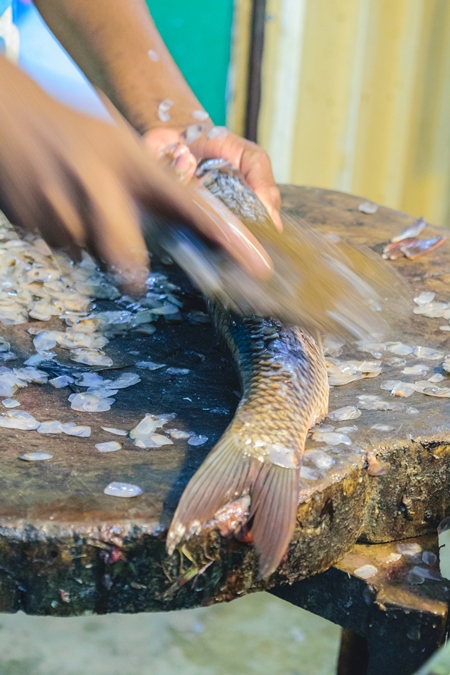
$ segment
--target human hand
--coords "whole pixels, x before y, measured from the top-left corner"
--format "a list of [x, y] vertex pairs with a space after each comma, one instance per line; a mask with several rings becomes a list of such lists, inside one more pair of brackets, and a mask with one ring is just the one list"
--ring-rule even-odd
[[158, 216], [184, 222], [228, 250], [234, 258], [256, 276], [265, 276], [270, 273], [270, 260], [260, 245], [236, 218], [197, 191], [177, 184], [154, 162], [126, 123], [113, 111], [117, 126], [82, 115], [62, 105], [48, 96], [23, 73], [0, 57], [0, 207], [14, 223], [28, 229], [37, 228], [50, 245], [58, 247], [74, 244], [85, 246], [119, 273], [128, 290], [142, 290], [148, 270], [148, 255], [140, 227], [139, 208], [143, 208]]
[[198, 160], [212, 158], [222, 158], [228, 160], [232, 165], [240, 170], [246, 181], [263, 203], [277, 228], [282, 231], [282, 225], [279, 211], [281, 203], [280, 194], [274, 180], [269, 156], [261, 147], [229, 131], [223, 127], [214, 127], [210, 125], [198, 125], [200, 130], [198, 136], [189, 143], [189, 129], [184, 132], [174, 128], [156, 127], [147, 132], [144, 136], [144, 141], [153, 156], [171, 163], [173, 170], [182, 183], [187, 183], [194, 176]]

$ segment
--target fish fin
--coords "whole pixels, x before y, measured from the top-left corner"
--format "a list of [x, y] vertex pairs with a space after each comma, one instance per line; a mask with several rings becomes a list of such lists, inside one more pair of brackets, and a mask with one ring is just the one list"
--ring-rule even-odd
[[250, 494], [252, 526], [251, 530], [259, 557], [259, 571], [262, 578], [269, 576], [277, 567], [285, 553], [295, 527], [299, 496], [299, 469], [281, 467], [277, 465], [261, 462], [242, 453], [232, 434], [225, 434], [190, 480], [181, 498], [169, 529], [166, 544], [169, 554], [183, 541], [200, 532], [202, 527], [212, 520], [217, 511], [239, 497]]
[[256, 549], [259, 555], [259, 573], [261, 578], [266, 578], [276, 570], [286, 552], [295, 529], [299, 498], [299, 469], [287, 468], [272, 464], [262, 464], [255, 484], [252, 491], [251, 516], [253, 520], [251, 531]]

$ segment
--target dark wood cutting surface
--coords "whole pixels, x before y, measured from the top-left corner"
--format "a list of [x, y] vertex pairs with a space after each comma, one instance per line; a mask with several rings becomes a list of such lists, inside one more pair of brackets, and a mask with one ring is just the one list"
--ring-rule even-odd
[[[119, 392], [111, 410], [104, 413], [83, 413], [70, 410], [67, 389], [56, 390], [49, 385], [30, 385], [18, 395], [23, 408], [41, 421], [52, 419], [88, 424], [93, 430], [90, 438], [42, 435], [34, 431], [0, 430], [2, 470], [0, 480], [0, 611], [61, 615], [114, 612], [163, 611], [218, 602], [288, 581], [296, 581], [326, 569], [350, 550], [360, 536], [367, 542], [383, 542], [432, 533], [450, 509], [448, 490], [450, 466], [450, 400], [417, 393], [406, 399], [394, 398], [379, 386], [386, 379], [416, 380], [419, 376], [408, 376], [382, 359], [382, 375], [331, 389], [330, 410], [357, 403], [357, 394], [374, 394], [399, 406], [389, 411], [363, 411], [359, 419], [333, 424], [337, 427], [356, 425], [352, 447], [339, 446], [331, 469], [313, 480], [303, 477], [297, 529], [286, 561], [271, 579], [263, 583], [257, 580], [257, 561], [251, 545], [220, 537], [215, 530], [170, 557], [165, 553], [165, 532], [185, 484], [223, 432], [237, 405], [238, 379], [229, 357], [217, 347], [211, 324], [171, 323], [160, 320], [155, 335], [130, 334], [112, 340], [105, 351], [128, 372], [140, 372], [142, 383]], [[322, 232], [333, 232], [367, 245], [379, 254], [386, 242], [414, 221], [410, 216], [382, 207], [372, 216], [357, 211], [362, 198], [324, 190], [287, 186], [283, 188], [284, 209], [306, 219]], [[436, 300], [450, 301], [450, 249], [448, 243], [417, 261], [400, 260], [393, 263], [406, 280], [408, 310], [404, 318], [395, 320], [388, 339], [447, 351], [448, 333], [438, 330], [445, 320], [413, 315], [413, 297], [423, 290], [436, 291]], [[112, 436], [101, 430], [102, 425], [130, 430], [146, 413], [173, 413], [178, 415], [170, 426], [208, 436], [208, 443], [194, 448], [182, 440], [158, 449], [138, 449], [129, 439]], [[1, 327], [1, 332], [21, 359], [33, 352], [27, 325]], [[204, 308], [201, 298], [172, 265], [162, 270], [183, 287], [183, 313]], [[143, 495], [132, 499], [119, 499], [102, 494], [110, 481], [131, 482], [143, 488]], [[149, 360], [191, 370], [188, 375], [170, 375], [164, 370], [135, 370], [136, 361]], [[54, 458], [45, 462], [23, 462], [17, 457], [29, 451], [49, 452]], [[113, 440], [124, 442], [121, 451], [99, 454], [94, 444]], [[368, 459], [389, 465], [387, 474], [373, 477], [367, 471]], [[375, 360], [349, 344], [341, 358]], [[432, 371], [441, 372], [442, 359], [428, 362]], [[422, 236], [430, 237], [444, 230], [429, 226]], [[388, 432], [372, 428], [376, 423], [394, 427]], [[413, 357], [405, 357], [409, 366], [424, 360]], [[308, 449], [324, 445], [309, 440]]]

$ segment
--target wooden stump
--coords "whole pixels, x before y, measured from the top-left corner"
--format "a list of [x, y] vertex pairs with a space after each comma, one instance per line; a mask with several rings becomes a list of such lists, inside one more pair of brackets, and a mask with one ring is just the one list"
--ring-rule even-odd
[[[393, 411], [363, 411], [359, 419], [334, 426], [358, 425], [351, 435], [352, 447], [340, 446], [330, 454], [335, 462], [328, 471], [304, 474], [297, 528], [286, 560], [268, 582], [257, 581], [257, 560], [251, 547], [210, 531], [170, 558], [165, 551], [165, 533], [179, 498], [187, 482], [227, 426], [236, 406], [238, 382], [229, 358], [216, 346], [212, 326], [183, 323], [161, 323], [153, 336], [132, 334], [114, 339], [106, 349], [117, 366], [135, 372], [135, 363], [146, 359], [191, 370], [187, 376], [139, 369], [143, 382], [118, 394], [114, 407], [107, 413], [78, 413], [69, 409], [67, 389], [57, 390], [48, 385], [31, 385], [19, 395], [23, 407], [40, 421], [55, 419], [91, 425], [92, 437], [42, 436], [36, 432], [1, 429], [0, 552], [0, 611], [67, 616], [88, 613], [162, 611], [210, 604], [287, 582], [294, 582], [327, 569], [350, 550], [360, 536], [365, 542], [384, 542], [431, 533], [449, 510], [448, 483], [450, 467], [450, 401], [417, 393], [406, 399], [395, 399], [379, 386], [386, 379], [414, 380], [419, 378], [400, 374], [404, 366], [391, 366], [383, 355], [381, 376], [331, 389], [330, 410], [358, 403], [357, 395], [376, 395], [395, 404]], [[391, 237], [413, 222], [410, 216], [382, 207], [373, 216], [358, 212], [359, 198], [325, 190], [287, 186], [282, 189], [285, 210], [306, 219], [322, 232], [333, 232], [369, 246], [378, 253]], [[447, 334], [438, 329], [444, 320], [413, 315], [413, 297], [423, 290], [435, 291], [439, 300], [446, 300], [450, 271], [450, 250], [448, 244], [414, 262], [405, 259], [392, 263], [406, 279], [410, 312], [405, 320], [394, 320], [390, 340], [447, 350]], [[207, 444], [193, 448], [183, 441], [157, 449], [139, 449], [126, 439], [120, 452], [101, 454], [94, 448], [95, 443], [114, 439], [100, 428], [106, 426], [130, 429], [147, 413], [177, 413], [173, 426], [209, 436]], [[22, 359], [30, 355], [31, 341], [26, 325], [2, 328], [2, 333]], [[162, 270], [183, 287], [184, 312], [203, 309], [203, 300], [173, 266]], [[113, 480], [138, 484], [144, 491], [140, 497], [124, 501], [103, 495], [103, 489]], [[26, 451], [48, 451], [54, 458], [44, 463], [21, 462], [17, 458]], [[367, 473], [368, 457], [390, 465], [388, 474], [376, 477]], [[374, 359], [351, 343], [345, 347], [344, 358]], [[440, 371], [442, 359], [428, 362], [432, 370]], [[439, 228], [428, 227], [427, 236], [443, 232]], [[423, 360], [407, 356], [407, 366]], [[372, 428], [380, 424], [393, 428], [387, 431]], [[321, 444], [308, 441], [309, 450]]]

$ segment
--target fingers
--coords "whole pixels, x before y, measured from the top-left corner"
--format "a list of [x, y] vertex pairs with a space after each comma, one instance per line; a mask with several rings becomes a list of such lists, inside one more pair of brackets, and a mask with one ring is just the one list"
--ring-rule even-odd
[[76, 201], [74, 185], [69, 186], [63, 178], [55, 176], [53, 180], [46, 185], [42, 185], [42, 200], [40, 206], [42, 213], [38, 227], [45, 241], [53, 248], [68, 248], [74, 243], [81, 246], [85, 243], [84, 225]]
[[188, 146], [182, 143], [178, 143], [167, 147], [166, 147], [161, 158], [160, 163], [165, 159], [168, 163], [168, 169], [172, 171], [181, 183], [188, 184], [194, 176], [197, 168], [197, 160], [190, 151]]
[[279, 212], [281, 205], [281, 198], [280, 193], [273, 176], [270, 158], [266, 152], [257, 146], [253, 147], [250, 146], [243, 151], [241, 158], [240, 169], [249, 186], [252, 188], [266, 208], [276, 227], [281, 231], [283, 228]]
[[281, 204], [280, 194], [275, 182], [270, 159], [267, 153], [259, 146], [230, 132], [226, 134], [219, 134], [215, 137], [211, 132], [205, 136], [201, 137], [191, 144], [191, 150], [198, 159], [218, 157], [225, 159], [241, 171], [246, 181], [265, 206], [277, 229], [282, 230], [282, 224], [279, 212]]
[[119, 278], [121, 284], [128, 293], [138, 294], [145, 291], [145, 283], [148, 275], [149, 261], [147, 249], [140, 228], [138, 211], [130, 196], [116, 178], [101, 176], [95, 184], [95, 195], [92, 199], [86, 224], [87, 232], [87, 243], [90, 249], [105, 262]]
[[147, 132], [143, 137], [144, 143], [151, 155], [157, 160], [163, 155], [168, 146], [174, 146], [179, 143], [183, 143], [183, 140], [180, 132], [174, 129], [167, 128], [156, 128]]
[[139, 200], [149, 211], [172, 220], [179, 220], [198, 230], [207, 237], [221, 246], [243, 267], [249, 271], [253, 276], [264, 278], [270, 276], [272, 269], [271, 259], [256, 239], [232, 213], [218, 200], [205, 190], [182, 186], [172, 180], [149, 161], [145, 184], [139, 184]]

